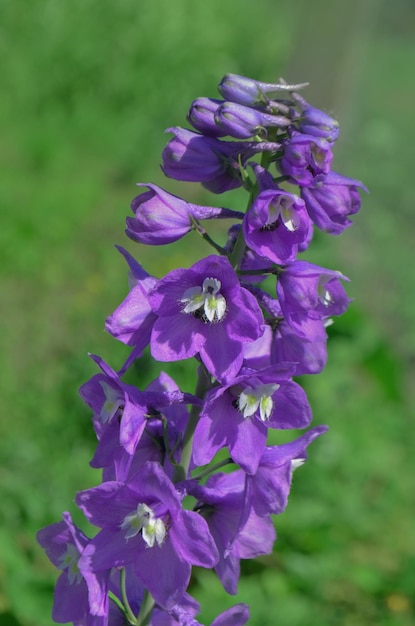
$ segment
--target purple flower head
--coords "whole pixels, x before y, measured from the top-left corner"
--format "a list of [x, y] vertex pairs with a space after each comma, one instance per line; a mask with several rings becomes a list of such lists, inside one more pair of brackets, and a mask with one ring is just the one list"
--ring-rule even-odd
[[69, 513], [64, 513], [62, 521], [43, 528], [37, 534], [37, 541], [42, 546], [51, 562], [62, 572], [56, 584], [54, 595], [54, 602], [52, 612], [52, 618], [56, 623], [81, 622], [86, 626], [106, 626], [108, 611], [107, 585], [109, 571], [103, 571], [98, 574], [91, 572], [85, 572], [80, 566], [79, 561], [90, 540], [73, 523]]
[[300, 244], [304, 244], [308, 239], [310, 227], [310, 221], [303, 201], [296, 195], [277, 188], [260, 192], [247, 212], [243, 222], [243, 229], [247, 245], [255, 251], [259, 256], [264, 257], [277, 264], [283, 264], [295, 258]]
[[210, 462], [218, 450], [226, 445], [229, 449], [232, 458], [245, 472], [255, 473], [266, 444], [268, 428], [284, 429], [291, 428], [302, 428], [309, 425], [311, 418], [311, 410], [304, 390], [290, 379], [295, 368], [291, 365], [272, 366], [261, 371], [242, 371], [232, 384], [213, 389], [208, 394], [195, 432], [193, 458], [196, 465], [204, 465]]
[[265, 83], [242, 76], [234, 74], [226, 74], [221, 81], [218, 87], [219, 91], [224, 98], [229, 101], [249, 106], [267, 106], [270, 104], [272, 97], [281, 92], [285, 93], [299, 89], [308, 83], [293, 85], [288, 85], [282, 82], [278, 84]]
[[349, 280], [339, 272], [320, 267], [304, 261], [294, 261], [283, 268], [277, 279], [277, 292], [282, 312], [287, 323], [297, 331], [301, 333], [301, 320], [306, 316], [316, 320], [342, 314], [347, 310], [349, 299], [340, 280]]
[[205, 97], [201, 97], [194, 100], [187, 115], [187, 119], [194, 128], [204, 135], [215, 137], [222, 137], [227, 135], [226, 131], [222, 130], [216, 123], [214, 115], [220, 104], [224, 101]]
[[319, 426], [312, 429], [297, 439], [289, 443], [278, 446], [268, 446], [262, 454], [256, 475], [246, 475], [247, 485], [247, 492], [250, 498], [251, 505], [259, 516], [266, 516], [271, 513], [276, 514], [282, 513], [286, 507], [290, 490], [292, 474], [295, 469], [304, 463], [306, 456], [305, 450], [312, 441], [329, 429], [325, 426]]
[[284, 147], [284, 154], [280, 162], [281, 172], [285, 175], [290, 177], [294, 183], [303, 186], [308, 186], [315, 182], [316, 177], [322, 177], [329, 173], [333, 156], [331, 151], [330, 144], [326, 139], [309, 135], [294, 132], [289, 140], [288, 139]]
[[[97, 374], [81, 387], [80, 394], [83, 399], [94, 412], [94, 425], [99, 441], [95, 454], [91, 462], [92, 467], [104, 467], [114, 471], [117, 479], [123, 479], [128, 475], [134, 454], [149, 421], [161, 421], [161, 410], [165, 416], [174, 411], [173, 405], [181, 404], [181, 408], [170, 414], [179, 416], [183, 424], [184, 403], [198, 402], [195, 397], [180, 391], [170, 378], [165, 376], [161, 378], [165, 386], [162, 390], [159, 385], [143, 392], [131, 385], [127, 385], [120, 380], [118, 375], [99, 357], [93, 356], [94, 360], [102, 370], [103, 374]], [[174, 419], [168, 430], [169, 435], [176, 439], [178, 426], [174, 428]]]
[[265, 149], [277, 149], [279, 144], [263, 145], [259, 142], [226, 142], [212, 137], [208, 137], [180, 127], [176, 127], [167, 130], [175, 135], [168, 143], [163, 152], [162, 157], [163, 163], [162, 168], [166, 176], [178, 180], [193, 182], [200, 182], [213, 193], [222, 193], [242, 185], [242, 180], [240, 168], [244, 166], [248, 158]]
[[361, 203], [358, 188], [368, 191], [361, 182], [330, 171], [323, 181], [318, 182], [313, 186], [301, 188], [301, 195], [304, 201], [311, 220], [315, 223], [317, 227], [326, 232], [337, 235], [342, 233], [345, 228], [349, 227], [352, 223], [348, 216], [358, 213]]
[[125, 483], [109, 482], [78, 494], [77, 503], [91, 523], [102, 529], [88, 545], [83, 554], [80, 564], [86, 571], [99, 572], [132, 564], [137, 578], [149, 591], [161, 608], [170, 609], [181, 600], [189, 582], [192, 564], [210, 568], [218, 561], [218, 553], [205, 520], [196, 512], [182, 510], [180, 498], [160, 464], [149, 462]]
[[302, 112], [297, 122], [299, 131], [303, 133], [317, 137], [323, 138], [332, 143], [337, 140], [339, 133], [339, 125], [338, 121], [334, 119], [324, 112], [314, 107], [307, 105]]
[[245, 474], [241, 470], [228, 474], [216, 474], [208, 479], [206, 485], [198, 485], [195, 480], [190, 487], [189, 493], [199, 500], [195, 507], [206, 520], [219, 552], [220, 558], [215, 570], [226, 591], [231, 594], [237, 594], [237, 585], [240, 573], [240, 559], [249, 559], [264, 554], [269, 554], [272, 550], [276, 535], [272, 521], [270, 517], [259, 517], [253, 509], [244, 511], [245, 499]]
[[255, 298], [245, 289], [241, 287], [237, 276], [227, 258], [213, 255], [199, 261], [189, 269], [176, 269], [160, 280], [150, 296], [150, 301], [154, 312], [159, 316], [154, 326], [151, 339], [151, 349], [153, 357], [160, 361], [174, 361], [189, 358], [199, 353], [202, 361], [210, 373], [219, 380], [225, 381], [236, 376], [242, 364], [243, 356], [243, 344], [257, 339], [263, 333], [263, 316]]
[[305, 315], [290, 315], [296, 321], [294, 330], [284, 319], [279, 302], [268, 294], [257, 287], [250, 286], [250, 290], [256, 297], [258, 302], [265, 312], [267, 324], [263, 336], [254, 342], [244, 345], [244, 367], [254, 369], [262, 369], [272, 365], [276, 365], [284, 362], [294, 364], [296, 376], [311, 373], [318, 373], [324, 368], [327, 358], [327, 335], [326, 330], [327, 320], [319, 318], [315, 319]]
[[162, 245], [176, 241], [189, 232], [193, 227], [193, 220], [199, 220], [242, 217], [242, 214], [228, 209], [195, 205], [187, 202], [155, 185], [149, 184], [142, 184], [150, 190], [139, 195], [132, 202], [132, 209], [135, 214], [135, 218], [127, 217], [127, 227], [126, 234], [132, 239], [140, 243], [152, 245]]
[[310, 318], [302, 315], [298, 323], [301, 333], [296, 332], [283, 320], [274, 322], [270, 321], [267, 325], [263, 336], [254, 342], [244, 345], [244, 367], [259, 369], [286, 362], [295, 364], [295, 376], [320, 373], [325, 367], [327, 360], [327, 335], [324, 320]]
[[240, 139], [247, 139], [256, 135], [267, 136], [267, 128], [272, 127], [274, 128], [290, 126], [291, 120], [282, 116], [271, 115], [243, 105], [231, 102], [225, 102], [219, 106], [215, 112], [214, 117], [217, 126], [225, 131], [228, 136]]
[[113, 424], [119, 425], [120, 441], [113, 445], [120, 443], [132, 454], [145, 426], [147, 409], [145, 395], [134, 386], [123, 383], [116, 372], [99, 357], [94, 355], [90, 355], [103, 372], [94, 376], [80, 388], [79, 393], [86, 404], [93, 410], [94, 428], [99, 440], [105, 439], [109, 427]]

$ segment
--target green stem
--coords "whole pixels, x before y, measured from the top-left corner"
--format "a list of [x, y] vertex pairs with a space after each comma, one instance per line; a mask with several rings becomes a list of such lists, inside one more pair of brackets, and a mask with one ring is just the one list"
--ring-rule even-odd
[[210, 245], [221, 255], [225, 254], [224, 253], [224, 248], [219, 245], [212, 239], [204, 228], [195, 219], [191, 217], [192, 224], [195, 231]]
[[[173, 478], [173, 482], [176, 483], [186, 479], [188, 474], [191, 459], [194, 433], [199, 419], [201, 407], [193, 405], [191, 409], [188, 422], [186, 428], [183, 439], [183, 444], [181, 462], [175, 468]], [[200, 364], [195, 393], [196, 397], [203, 399], [206, 393], [211, 388], [211, 379], [204, 366]]]
[[125, 568], [121, 568], [120, 573], [120, 588], [123, 605], [125, 614], [128, 620], [133, 626], [137, 626], [137, 621], [135, 616], [130, 606], [127, 595], [126, 588], [126, 575]]
[[114, 603], [123, 614], [126, 618], [127, 617], [127, 613], [125, 608], [123, 604], [119, 599], [113, 592], [109, 591], [108, 594], [109, 599]]
[[143, 598], [138, 616], [136, 622], [137, 626], [147, 626], [150, 622], [152, 611], [154, 607], [155, 602], [148, 590], [145, 590]]
[[227, 458], [213, 465], [213, 466], [209, 467], [196, 476], [196, 480], [200, 480], [218, 469], [234, 462], [231, 458]]
[[[229, 254], [228, 259], [235, 271], [239, 269], [241, 263], [246, 249], [246, 244], [242, 228], [242, 226], [239, 231], [238, 236], [233, 249], [231, 253]], [[256, 185], [251, 190], [246, 210], [248, 211], [253, 201], [255, 194]]]

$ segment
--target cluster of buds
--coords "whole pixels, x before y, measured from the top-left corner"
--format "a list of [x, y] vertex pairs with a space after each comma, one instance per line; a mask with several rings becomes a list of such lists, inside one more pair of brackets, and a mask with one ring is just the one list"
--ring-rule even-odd
[[[197, 182], [216, 194], [242, 186], [250, 194], [246, 212], [192, 204], [151, 183], [132, 202], [133, 217], [127, 217], [127, 236], [141, 244], [160, 245], [176, 241], [194, 229], [215, 252], [186, 268], [174, 269], [161, 279], [149, 275], [126, 250], [119, 248], [130, 268], [130, 293], [105, 323], [107, 331], [132, 349], [121, 370], [115, 371], [99, 357], [92, 356], [100, 371], [81, 387], [80, 395], [93, 412], [93, 425], [99, 442], [90, 465], [102, 469], [102, 484], [77, 494], [76, 501], [88, 520], [100, 530], [90, 539], [64, 513], [63, 520], [39, 531], [37, 539], [61, 574], [55, 589], [53, 618], [58, 623], [72, 622], [77, 626], [198, 626], [199, 604], [187, 593], [192, 567], [213, 568], [227, 593], [236, 595], [241, 560], [271, 553], [275, 539], [273, 518], [286, 508], [293, 470], [305, 461], [309, 444], [328, 429], [325, 425], [312, 428], [289, 443], [268, 446], [268, 429], [301, 429], [310, 426], [311, 411], [305, 392], [292, 377], [319, 373], [326, 364], [327, 324], [349, 306], [342, 274], [296, 258], [311, 244], [314, 227], [338, 235], [351, 223], [349, 216], [359, 211], [361, 183], [331, 171], [332, 149], [338, 135], [338, 123], [325, 113], [310, 106], [297, 92], [305, 85], [267, 84], [237, 75], [225, 75], [218, 88], [223, 99], [198, 98], [191, 106], [187, 118], [195, 130], [172, 128], [173, 137], [163, 151], [163, 172], [172, 179]], [[149, 346], [154, 361], [173, 362], [194, 358], [198, 382], [193, 393], [185, 392], [163, 371], [144, 391], [123, 381], [124, 375]], [[239, 603], [216, 618], [211, 626], [242, 626], [249, 618], [248, 606]], [[204, 229], [201, 220], [233, 219], [226, 243], [221, 247]]]

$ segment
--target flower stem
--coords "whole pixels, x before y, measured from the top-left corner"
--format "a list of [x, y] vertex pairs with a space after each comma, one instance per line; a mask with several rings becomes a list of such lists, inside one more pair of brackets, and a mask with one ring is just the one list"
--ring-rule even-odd
[[212, 473], [218, 469], [234, 462], [231, 458], [227, 458], [221, 461], [220, 461], [212, 466], [207, 468], [195, 477], [196, 480], [199, 480], [207, 476]]
[[[186, 479], [187, 477], [191, 460], [194, 433], [199, 419], [201, 407], [199, 406], [193, 405], [190, 412], [189, 418], [184, 435], [183, 440], [181, 463], [176, 465], [173, 477], [173, 482], [176, 483]], [[206, 393], [211, 388], [211, 378], [203, 365], [200, 365], [199, 370], [195, 393], [196, 397], [203, 399]]]
[[148, 590], [145, 590], [143, 598], [138, 616], [136, 622], [137, 626], [148, 626], [154, 606], [155, 602]]
[[127, 595], [126, 588], [126, 575], [125, 568], [121, 568], [120, 573], [120, 588], [122, 600], [124, 608], [124, 613], [130, 624], [136, 626], [138, 622], [130, 606]]
[[210, 245], [222, 256], [225, 252], [224, 248], [218, 244], [212, 239], [204, 228], [193, 218], [191, 218], [193, 225], [194, 230]]

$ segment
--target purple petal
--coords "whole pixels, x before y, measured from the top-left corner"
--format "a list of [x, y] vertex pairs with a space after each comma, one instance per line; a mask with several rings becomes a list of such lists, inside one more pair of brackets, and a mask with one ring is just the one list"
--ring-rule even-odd
[[151, 337], [151, 355], [157, 360], [165, 362], [186, 359], [193, 356], [199, 352], [205, 341], [205, 338], [199, 331], [200, 324], [197, 319], [190, 315], [185, 316], [180, 315], [169, 317], [160, 317], [154, 325]]
[[217, 563], [219, 556], [216, 546], [210, 534], [209, 528], [207, 523], [198, 513], [190, 511], [183, 511], [181, 515], [177, 517], [170, 531], [171, 539], [177, 552], [186, 560], [192, 564], [207, 568], [211, 568]]

